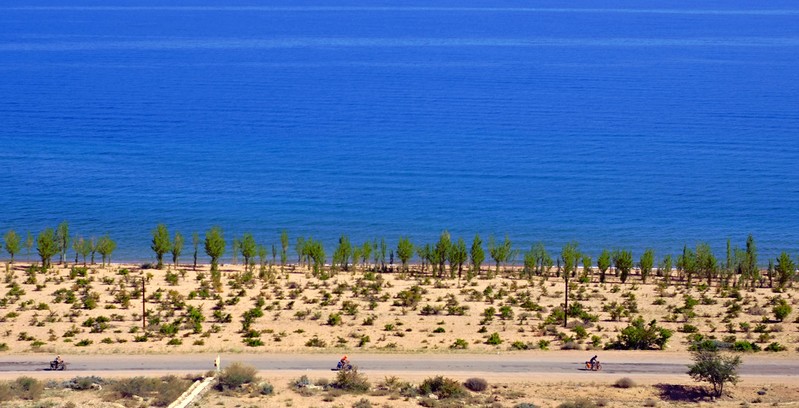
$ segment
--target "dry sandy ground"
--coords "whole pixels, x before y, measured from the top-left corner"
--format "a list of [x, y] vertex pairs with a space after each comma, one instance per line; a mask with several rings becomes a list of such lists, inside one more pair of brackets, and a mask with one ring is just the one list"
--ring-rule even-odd
[[[167, 270], [143, 270], [135, 265], [113, 265], [107, 268], [91, 266], [84, 277], [61, 267], [31, 278], [26, 265], [18, 262], [5, 275], [5, 284], [0, 289], [2, 330], [0, 334], [0, 357], [27, 353], [62, 354], [68, 359], [76, 355], [109, 355], [199, 353], [324, 353], [329, 355], [367, 353], [447, 353], [458, 338], [471, 354], [507, 352], [513, 343], [535, 347], [544, 339], [553, 354], [566, 345], [586, 350], [606, 343], [614, 340], [631, 317], [642, 316], [676, 331], [661, 356], [685, 355], [691, 334], [679, 331], [688, 324], [709, 338], [749, 340], [763, 347], [777, 341], [788, 350], [771, 354], [782, 360], [798, 362], [799, 335], [796, 309], [782, 322], [773, 321], [772, 306], [779, 297], [797, 309], [796, 288], [777, 294], [770, 289], [740, 290], [740, 299], [734, 301], [732, 292], [680, 284], [659, 289], [655, 279], [644, 285], [635, 277], [623, 285], [610, 273], [608, 284], [590, 283], [573, 285], [571, 303], [578, 303], [598, 321], [582, 323], [575, 317], [568, 329], [544, 322], [549, 314], [563, 302], [564, 280], [554, 277], [528, 280], [515, 278], [516, 270], [504, 274], [501, 278], [465, 280], [402, 277], [398, 274], [376, 274], [376, 280], [360, 269], [320, 281], [304, 270], [281, 273], [277, 266], [263, 278], [248, 279], [241, 266], [223, 266], [224, 288], [215, 299], [213, 289], [205, 299], [199, 294], [209, 279], [208, 267], [170, 269], [179, 277], [174, 285], [166, 281]], [[548, 407], [582, 396], [608, 400], [607, 406], [643, 406], [648, 397], [658, 404], [676, 403], [653, 384], [692, 384], [686, 376], [632, 378], [641, 385], [627, 390], [610, 387], [617, 378], [602, 374], [589, 381], [562, 374], [509, 375], [480, 373], [493, 385], [480, 406], [510, 407], [522, 401]], [[350, 406], [364, 397], [377, 406], [418, 406], [418, 401], [378, 395], [301, 396], [286, 385], [300, 373], [264, 372], [262, 376], [276, 387], [274, 396], [238, 399], [210, 392], [201, 406], [247, 407], [252, 406]], [[744, 402], [798, 404], [796, 377], [780, 378], [750, 377], [715, 406], [739, 406]], [[254, 319], [250, 328], [263, 345], [248, 346], [243, 342], [242, 315], [259, 305], [264, 315]], [[147, 282], [148, 336], [142, 337], [141, 302], [137, 292], [143, 277]], [[401, 305], [398, 294], [418, 284], [420, 293], [417, 305]], [[187, 319], [187, 305], [202, 309], [203, 325], [196, 333]], [[686, 294], [700, 301], [690, 319], [674, 309], [684, 305]], [[628, 309], [638, 309], [616, 321], [611, 318], [610, 305], [624, 305]], [[437, 373], [431, 372], [402, 372], [402, 380], [418, 382]], [[369, 372], [373, 386], [391, 373]], [[498, 345], [485, 344], [493, 332], [503, 341]], [[90, 394], [76, 393], [77, 406], [95, 406], [79, 400]], [[446, 373], [461, 381], [475, 373]], [[330, 315], [341, 315], [341, 324], [328, 325]], [[450, 310], [467, 305], [464, 315], [450, 314]], [[578, 323], [587, 331], [583, 338], [573, 326]], [[727, 313], [735, 303], [741, 307], [739, 313]], [[500, 315], [503, 305], [514, 317]], [[58, 373], [36, 373], [43, 379]], [[125, 294], [132, 296], [129, 306], [124, 304]], [[495, 308], [488, 320], [484, 310]], [[56, 407], [68, 400], [56, 399]], [[72, 292], [76, 302], [67, 303]]]

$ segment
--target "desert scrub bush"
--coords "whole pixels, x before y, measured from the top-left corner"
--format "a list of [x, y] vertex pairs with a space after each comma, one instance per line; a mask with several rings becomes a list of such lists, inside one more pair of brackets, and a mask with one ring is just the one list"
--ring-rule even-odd
[[785, 351], [787, 348], [783, 345], [777, 342], [773, 342], [764, 348], [765, 351], [776, 352]]
[[538, 406], [532, 403], [524, 402], [523, 403], [519, 403], [513, 406], [513, 408], [539, 408]]
[[420, 394], [424, 395], [435, 394], [439, 399], [458, 398], [466, 396], [466, 390], [461, 383], [455, 380], [441, 376], [434, 377], [425, 379], [419, 387]]
[[219, 391], [236, 390], [242, 387], [243, 385], [253, 383], [258, 380], [257, 371], [254, 367], [237, 362], [234, 363], [222, 370], [220, 374], [218, 375], [216, 387]]
[[338, 313], [334, 313], [330, 314], [327, 320], [327, 324], [331, 326], [334, 326], [341, 325], [342, 321], [342, 316]]
[[274, 392], [274, 388], [272, 384], [268, 382], [262, 382], [258, 384], [258, 393], [261, 395], [266, 395], [264, 396], [272, 395]]
[[351, 392], [357, 392], [357, 393], [370, 391], [370, 383], [365, 375], [359, 373], [357, 367], [350, 370], [342, 370], [338, 371], [335, 381], [330, 384], [333, 388]]
[[735, 351], [742, 352], [757, 352], [761, 350], [760, 346], [755, 343], [750, 342], [745, 340], [740, 340], [735, 342], [734, 342], [731, 348]]
[[0, 402], [9, 401], [13, 399], [14, 399], [14, 393], [12, 389], [10, 384], [6, 382], [0, 382]]
[[62, 385], [64, 388], [68, 388], [76, 391], [80, 391], [93, 389], [100, 385], [106, 384], [106, 382], [103, 378], [95, 376], [89, 376], [87, 377], [75, 377], [70, 380], [64, 382]]
[[596, 403], [586, 398], [583, 398], [572, 401], [565, 402], [558, 405], [558, 408], [595, 408], [599, 406]]
[[189, 380], [170, 375], [162, 378], [155, 378], [137, 377], [126, 379], [120, 379], [110, 383], [108, 389], [111, 396], [117, 399], [129, 399], [135, 397], [149, 399], [152, 406], [167, 406], [185, 391], [191, 383]]
[[478, 378], [470, 378], [465, 381], [464, 386], [469, 390], [475, 392], [480, 392], [484, 391], [488, 388], [488, 384], [486, 380], [482, 378]]
[[372, 404], [369, 400], [365, 398], [361, 398], [360, 400], [354, 403], [352, 407], [355, 408], [372, 408]]
[[306, 348], [307, 347], [316, 347], [323, 348], [327, 346], [326, 342], [324, 340], [317, 338], [319, 337], [315, 335], [305, 343]]
[[13, 382], [12, 382], [10, 387], [13, 392], [18, 398], [26, 400], [38, 400], [41, 396], [44, 390], [44, 384], [37, 379], [30, 377], [24, 376], [18, 378]]
[[498, 345], [502, 343], [503, 342], [500, 337], [500, 336], [497, 332], [493, 332], [488, 338], [485, 343], [485, 344], [494, 345]]
[[457, 338], [451, 346], [450, 344], [450, 349], [467, 349], [468, 347], [468, 343], [465, 339]]
[[614, 387], [623, 389], [632, 388], [636, 386], [635, 382], [630, 378], [628, 377], [624, 377], [615, 381], [614, 386]]
[[781, 322], [791, 314], [792, 308], [785, 299], [779, 299], [779, 300], [772, 310], [776, 320]]

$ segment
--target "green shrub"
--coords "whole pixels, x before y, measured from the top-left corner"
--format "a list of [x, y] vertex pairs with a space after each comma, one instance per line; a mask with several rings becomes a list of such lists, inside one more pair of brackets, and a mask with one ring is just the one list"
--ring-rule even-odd
[[486, 380], [482, 378], [469, 378], [464, 382], [464, 386], [471, 391], [476, 392], [480, 392], [484, 391], [488, 388], [488, 384]]
[[434, 332], [432, 333], [444, 333], [447, 331], [442, 327], [438, 327], [432, 331]]
[[333, 313], [331, 314], [330, 314], [327, 320], [327, 324], [331, 326], [336, 326], [341, 324], [342, 322], [342, 318], [340, 314], [338, 313]]
[[320, 339], [315, 335], [305, 343], [306, 348], [307, 347], [316, 347], [323, 348], [327, 346], [326, 342], [324, 340]]
[[91, 340], [87, 339], [83, 339], [76, 343], [75, 345], [79, 347], [85, 347], [90, 345], [94, 342]]
[[744, 340], [734, 342], [732, 346], [732, 350], [740, 352], [755, 352], [760, 351], [760, 346], [754, 343]]
[[44, 390], [44, 384], [40, 381], [34, 378], [25, 376], [17, 378], [12, 384], [11, 387], [14, 392], [20, 399], [31, 400], [38, 400], [41, 396]]
[[221, 391], [238, 389], [244, 385], [256, 382], [258, 380], [257, 371], [254, 367], [243, 364], [239, 362], [234, 362], [234, 363], [222, 370], [217, 379], [216, 388]]
[[786, 347], [777, 342], [772, 342], [763, 350], [771, 352], [776, 352], [785, 351]]
[[350, 370], [341, 370], [337, 372], [336, 380], [330, 385], [334, 388], [351, 392], [367, 392], [370, 388], [370, 384], [366, 376], [358, 372], [357, 367]]
[[273, 385], [268, 382], [263, 382], [259, 384], [258, 389], [260, 394], [263, 395], [271, 395], [274, 393], [274, 389]]
[[436, 376], [436, 377], [425, 379], [419, 387], [420, 393], [423, 395], [435, 394], [439, 399], [458, 398], [466, 396], [466, 390], [460, 382], [440, 376]]
[[467, 349], [468, 347], [468, 343], [465, 339], [457, 338], [454, 343], [449, 347], [452, 349]]
[[488, 338], [485, 343], [491, 345], [498, 345], [502, 343], [503, 342], [500, 337], [500, 336], [497, 332], [493, 332]]
[[656, 320], [652, 320], [649, 324], [645, 324], [642, 317], [638, 317], [620, 333], [616, 342], [610, 344], [608, 348], [630, 350], [663, 349], [665, 345], [672, 335], [672, 331], [656, 325]]
[[772, 311], [773, 311], [776, 320], [782, 321], [790, 315], [792, 308], [785, 299], [779, 299], [779, 303], [773, 307]]
[[565, 402], [558, 405], [558, 408], [594, 408], [598, 405], [594, 402], [584, 398], [578, 399], [579, 400]]
[[364, 398], [363, 398], [358, 401], [354, 403], [352, 407], [355, 408], [372, 408], [372, 404], [368, 399]]

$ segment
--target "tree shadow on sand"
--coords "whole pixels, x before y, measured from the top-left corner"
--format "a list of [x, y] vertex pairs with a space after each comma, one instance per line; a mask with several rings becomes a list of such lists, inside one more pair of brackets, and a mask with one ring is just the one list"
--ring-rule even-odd
[[660, 391], [660, 398], [665, 401], [694, 402], [698, 402], [708, 399], [709, 395], [704, 387], [698, 386], [667, 384], [657, 384], [653, 386]]

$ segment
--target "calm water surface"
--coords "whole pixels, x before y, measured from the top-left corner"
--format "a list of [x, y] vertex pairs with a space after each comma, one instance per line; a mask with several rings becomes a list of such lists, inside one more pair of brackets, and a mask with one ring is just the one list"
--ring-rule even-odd
[[229, 238], [249, 230], [264, 244], [277, 243], [280, 229], [326, 241], [329, 254], [339, 234], [346, 233], [356, 242], [383, 236], [392, 246], [401, 234], [418, 242], [433, 241], [443, 229], [465, 238], [509, 235], [519, 250], [541, 240], [555, 250], [568, 240], [576, 240], [595, 257], [601, 248], [631, 247], [636, 257], [649, 245], [662, 255], [706, 240], [722, 253], [727, 238], [742, 246], [748, 233], [755, 234], [761, 254], [771, 256], [783, 250], [799, 253], [799, 8], [795, 2], [660, 2], [654, 10], [639, 2], [503, 2], [348, 1], [331, 7], [329, 2], [252, 2], [222, 6], [215, 2], [180, 2], [178, 7], [143, 1], [4, 1], [0, 6], [0, 230], [34, 231], [69, 219], [73, 233], [89, 236], [110, 233], [119, 243], [116, 259], [149, 260], [149, 233], [158, 221], [186, 235], [220, 224]]

